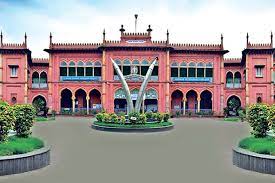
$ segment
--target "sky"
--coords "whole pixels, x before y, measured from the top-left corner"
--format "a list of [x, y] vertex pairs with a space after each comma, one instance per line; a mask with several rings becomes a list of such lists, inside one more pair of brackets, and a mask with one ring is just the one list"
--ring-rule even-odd
[[32, 57], [48, 57], [48, 54], [42, 50], [49, 47], [49, 35], [51, 31], [53, 35], [53, 42], [72, 42], [81, 43], [102, 42], [102, 35], [103, 29], [106, 29], [106, 39], [111, 40], [120, 40], [120, 34], [119, 30], [122, 23], [127, 32], [134, 32], [134, 14], [138, 14], [137, 32], [145, 32], [150, 23], [153, 30], [152, 35], [152, 40], [166, 40], [166, 31], [169, 30], [170, 34], [170, 42], [175, 43], [192, 43], [219, 44], [221, 32], [224, 36], [224, 48], [230, 51], [225, 57], [241, 57], [241, 51], [246, 47], [246, 33], [249, 32], [249, 38], [251, 43], [270, 43], [270, 32], [275, 30], [275, 0], [157, 0], [137, 0], [133, 1], [127, 0], [21, 0], [0, 0], [0, 27], [4, 36], [4, 42], [23, 42], [25, 31], [28, 36], [28, 47], [32, 52]]

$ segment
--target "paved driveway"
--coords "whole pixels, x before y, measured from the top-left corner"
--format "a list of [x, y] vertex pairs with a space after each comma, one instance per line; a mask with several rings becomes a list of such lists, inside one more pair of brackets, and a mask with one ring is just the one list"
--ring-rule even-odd
[[244, 123], [236, 123], [219, 121], [214, 119], [181, 119], [173, 120], [175, 123], [175, 127], [172, 131], [155, 133], [137, 134], [133, 133], [129, 134], [96, 131], [90, 128], [91, 120], [88, 118], [78, 118], [60, 117], [54, 122], [47, 122], [37, 123], [34, 128], [34, 135], [39, 136], [47, 141], [52, 146], [51, 159], [52, 157], [51, 165], [45, 168], [31, 172], [16, 175], [0, 177], [0, 182], [11, 183], [80, 183], [84, 182], [107, 183], [114, 183], [118, 182], [123, 183], [165, 183], [169, 182], [201, 183], [270, 183], [275, 182], [275, 176], [261, 174], [240, 169], [232, 165], [231, 160], [232, 156], [231, 147], [235, 145], [241, 138], [249, 134], [249, 127]]

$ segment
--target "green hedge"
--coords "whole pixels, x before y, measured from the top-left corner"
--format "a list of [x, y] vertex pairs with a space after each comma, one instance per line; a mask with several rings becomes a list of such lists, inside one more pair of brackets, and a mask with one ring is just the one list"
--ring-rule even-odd
[[93, 123], [96, 125], [108, 127], [126, 128], [149, 128], [164, 127], [169, 126], [174, 124], [171, 122], [154, 123], [137, 124], [130, 124], [114, 123], [109, 123], [99, 122], [97, 121]]
[[243, 148], [256, 153], [262, 154], [275, 155], [275, 138], [273, 137], [269, 137], [269, 136], [264, 138], [248, 137], [244, 139], [239, 142], [239, 147]]
[[4, 156], [11, 155], [21, 154], [33, 151], [34, 150], [44, 147], [44, 145], [43, 141], [37, 138], [31, 137], [26, 138], [22, 138], [15, 136], [11, 136], [13, 137], [9, 137], [7, 142], [1, 143], [0, 144], [0, 156]]

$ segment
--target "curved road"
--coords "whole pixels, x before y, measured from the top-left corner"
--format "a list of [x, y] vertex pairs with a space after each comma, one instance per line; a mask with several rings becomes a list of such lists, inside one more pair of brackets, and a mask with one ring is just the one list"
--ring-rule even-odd
[[232, 153], [231, 148], [242, 138], [249, 135], [249, 126], [245, 123], [224, 122], [216, 119], [179, 119], [173, 120], [176, 126], [172, 131], [164, 132], [140, 134], [142, 133], [130, 133], [132, 134], [96, 131], [90, 128], [91, 120], [88, 118], [81, 118], [59, 117], [55, 122], [42, 122], [36, 123], [33, 134], [46, 140], [46, 142], [52, 146], [51, 157], [51, 165], [45, 168], [31, 172], [15, 175], [0, 177], [0, 182], [7, 183], [78, 183], [86, 182], [107, 183], [138, 183], [142, 182], [147, 183], [159, 183], [176, 182], [197, 183], [201, 182], [208, 183], [275, 183], [275, 176], [261, 174], [240, 169], [232, 165]]

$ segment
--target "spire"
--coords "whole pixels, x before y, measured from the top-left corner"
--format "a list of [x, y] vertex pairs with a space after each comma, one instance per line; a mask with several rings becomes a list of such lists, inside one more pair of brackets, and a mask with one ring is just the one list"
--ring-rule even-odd
[[135, 19], [135, 34], [137, 31], [137, 22], [138, 14], [136, 14], [134, 15]]
[[224, 38], [222, 33], [221, 36], [221, 46], [223, 49], [223, 38]]
[[26, 48], [27, 46], [27, 35], [25, 31], [24, 39], [25, 43], [24, 41]]
[[105, 40], [106, 31], [105, 33], [105, 29], [104, 27], [103, 34], [103, 43], [105, 43], [106, 39]]
[[271, 30], [271, 36], [270, 34], [271, 41], [271, 45], [273, 48], [273, 34]]
[[4, 45], [3, 44], [3, 34], [1, 29], [0, 40], [0, 46]]
[[246, 37], [247, 43], [247, 48], [249, 44], [249, 35], [248, 32]]
[[52, 45], [52, 33], [50, 31], [50, 37], [49, 35], [50, 41], [50, 48]]
[[121, 27], [119, 30], [121, 33], [121, 37], [122, 35], [125, 31], [124, 27], [123, 26], [122, 24]]
[[169, 32], [167, 28], [167, 33], [166, 34], [167, 38], [166, 43], [168, 46], [169, 42]]
[[148, 25], [148, 27], [147, 31], [149, 35], [151, 35], [152, 29], [151, 30], [151, 25]]

